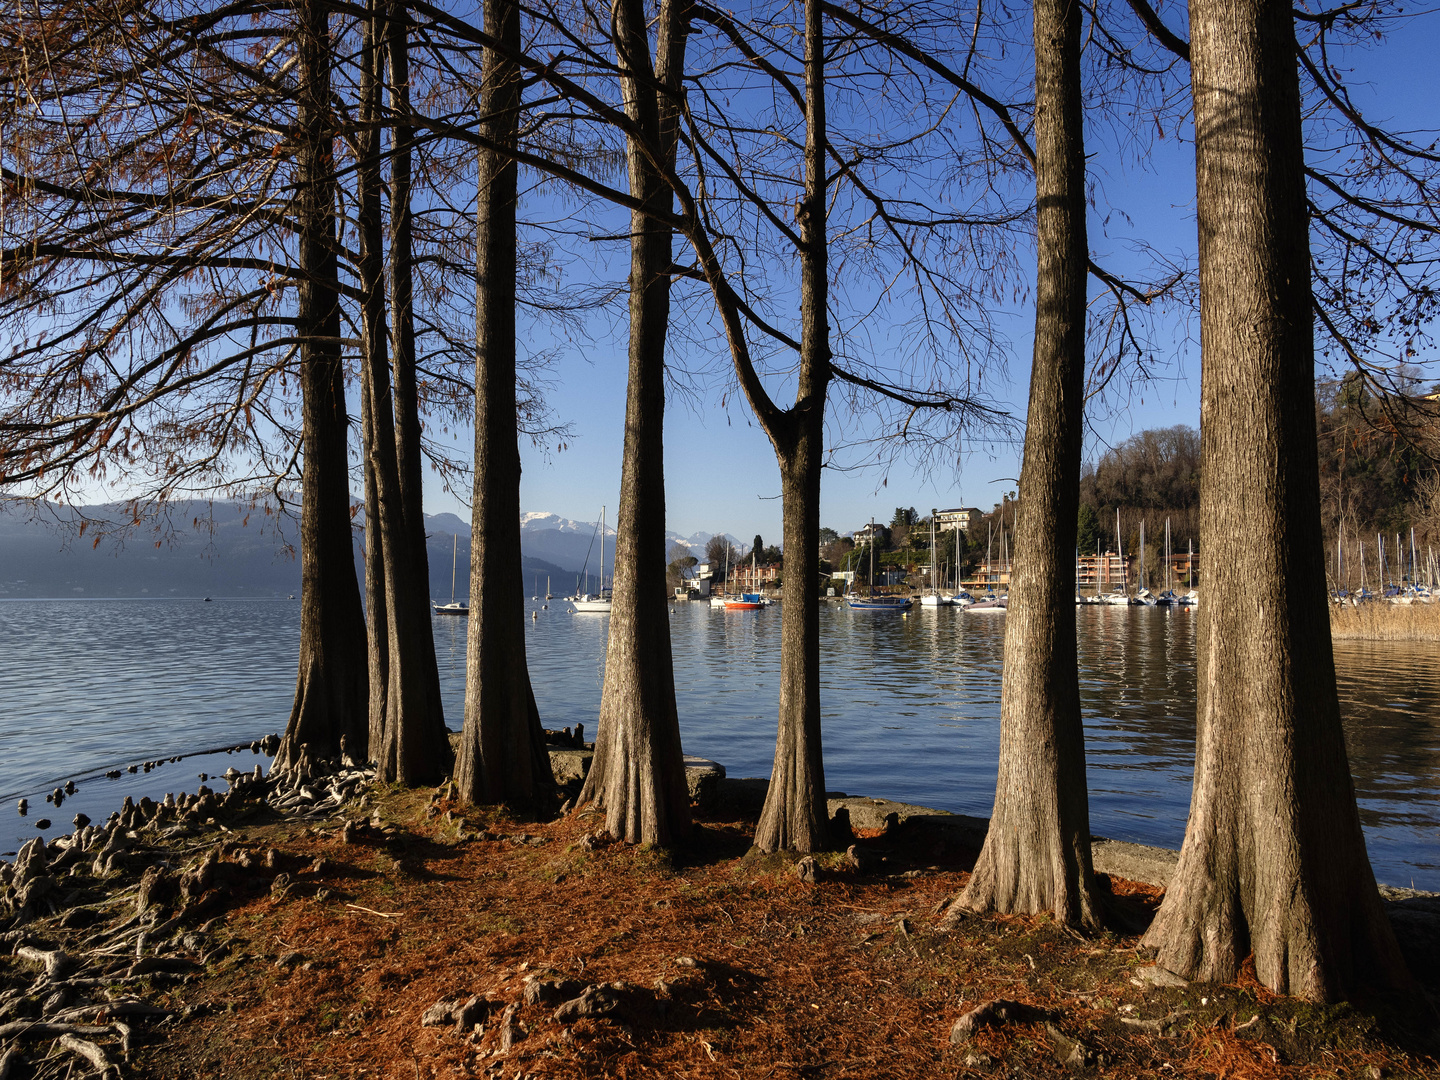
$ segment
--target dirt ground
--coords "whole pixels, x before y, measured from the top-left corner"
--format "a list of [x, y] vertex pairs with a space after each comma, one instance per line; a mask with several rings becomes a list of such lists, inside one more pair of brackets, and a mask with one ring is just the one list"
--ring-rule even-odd
[[[859, 839], [864, 875], [842, 854], [819, 857], [819, 881], [803, 883], [790, 859], [749, 855], [752, 821], [702, 818], [678, 855], [605, 843], [600, 817], [583, 813], [541, 825], [462, 811], [433, 791], [381, 790], [367, 796], [364, 827], [302, 826], [260, 812], [229, 824], [211, 889], [195, 907], [226, 955], [208, 958], [206, 973], [148, 988], [176, 1017], [136, 1031], [124, 1075], [159, 1080], [206, 1078], [712, 1077], [775, 1078], [906, 1077], [1365, 1077], [1440, 1076], [1426, 1022], [1409, 1001], [1320, 1007], [1273, 996], [1247, 977], [1232, 985], [1155, 986], [1143, 980], [1135, 933], [1074, 937], [1044, 917], [969, 917], [948, 933], [937, 929], [939, 913], [964, 885], [976, 852], [947, 849], [922, 823]], [[1141, 929], [1160, 898], [1154, 888], [1108, 879], [1116, 924]], [[994, 998], [1014, 1002], [1011, 1018], [952, 1045], [952, 1027], [960, 1016]], [[464, 1031], [451, 1022], [422, 1025], [424, 1014], [441, 1001], [467, 1005]]]

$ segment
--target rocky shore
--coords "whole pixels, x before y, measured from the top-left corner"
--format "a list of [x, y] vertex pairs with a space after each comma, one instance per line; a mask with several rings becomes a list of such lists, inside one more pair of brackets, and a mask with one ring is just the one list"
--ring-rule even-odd
[[[129, 801], [103, 824], [82, 823], [70, 836], [29, 841], [0, 874], [0, 1051], [0, 1080], [36, 1077], [386, 1075], [403, 1043], [418, 1075], [605, 1075], [620, 1062], [688, 1075], [746, 1075], [772, 1039], [804, 1038], [873, 1058], [892, 1036], [859, 1052], [853, 1031], [811, 1033], [806, 1009], [869, 1024], [872, 1016], [843, 980], [865, 979], [897, 1017], [931, 1031], [885, 1075], [1000, 1075], [1042, 1044], [1044, 1069], [1089, 1070], [1106, 1061], [1139, 1071], [1155, 1040], [1183, 1040], [1192, 1051], [1226, 1033], [1227, 1054], [1258, 1028], [1269, 1051], [1298, 1065], [1344, 1042], [1350, 1058], [1423, 1068], [1424, 1033], [1385, 1034], [1358, 1013], [1317, 1025], [1314, 1046], [1284, 1027], [1286, 1003], [1243, 985], [1200, 994], [1145, 967], [1129, 939], [1111, 935], [1085, 946], [1042, 919], [974, 918], [946, 935], [932, 925], [984, 840], [984, 819], [832, 792], [830, 813], [854, 841], [846, 852], [793, 861], [747, 855], [747, 829], [764, 798], [766, 780], [727, 778], [720, 764], [690, 758], [686, 769], [699, 823], [691, 863], [611, 843], [590, 811], [538, 826], [456, 806], [447, 787], [416, 793], [374, 785], [369, 770], [344, 762], [310, 762], [280, 780], [231, 768], [224, 790]], [[1175, 852], [1097, 839], [1093, 856], [1125, 918], [1143, 920], [1174, 868]], [[1393, 922], [1418, 973], [1440, 971], [1440, 896], [1385, 889]], [[301, 1042], [346, 1032], [394, 1042], [320, 1065], [309, 1042], [309, 1065], [278, 1071]], [[580, 731], [552, 735], [552, 761], [567, 798], [577, 795], [591, 753]], [[806, 990], [821, 967], [840, 981]]]

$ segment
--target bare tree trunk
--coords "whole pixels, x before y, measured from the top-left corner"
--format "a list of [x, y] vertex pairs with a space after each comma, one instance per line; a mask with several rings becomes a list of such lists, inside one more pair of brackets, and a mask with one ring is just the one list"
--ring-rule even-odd
[[387, 697], [389, 636], [386, 604], [383, 538], [379, 521], [380, 513], [378, 486], [372, 459], [376, 433], [371, 402], [371, 388], [362, 366], [362, 438], [364, 459], [365, 535], [365, 607], [367, 619], [367, 653], [369, 677], [368, 716], [368, 737], [362, 760], [373, 760], [383, 737]]
[[[521, 468], [517, 429], [515, 312], [517, 168], [499, 153], [481, 150], [478, 158], [475, 467], [472, 508], [471, 579], [465, 721], [455, 774], [461, 797], [471, 803], [500, 802], [527, 813], [548, 811], [554, 783], [526, 663], [519, 488]], [[481, 111], [486, 136], [501, 147], [515, 145], [521, 101], [521, 78], [517, 65], [491, 48], [484, 51]], [[520, 9], [514, 0], [496, 0], [485, 5], [484, 29], [506, 49], [520, 51]]]
[[670, 269], [673, 262], [671, 230], [651, 215], [670, 211], [674, 199], [662, 176], [645, 155], [658, 150], [673, 162], [676, 110], [673, 99], [658, 92], [657, 81], [678, 94], [687, 30], [687, 0], [664, 0], [660, 13], [656, 73], [653, 79], [644, 10], [639, 0], [616, 0], [612, 9], [626, 111], [644, 136], [629, 136], [628, 155], [630, 192], [647, 208], [632, 211], [629, 368], [621, 493], [617, 516], [614, 583], [603, 690], [594, 757], [579, 803], [594, 801], [606, 810], [608, 832], [624, 841], [667, 845], [690, 829], [690, 809], [676, 708], [665, 577], [665, 501], [664, 478], [665, 342], [669, 318]]
[[360, 152], [357, 170], [361, 254], [359, 271], [363, 290], [364, 347], [362, 377], [371, 414], [367, 444], [367, 476], [375, 480], [375, 508], [369, 524], [379, 531], [383, 561], [383, 605], [372, 608], [372, 639], [376, 612], [385, 630], [384, 710], [378, 721], [371, 708], [369, 752], [383, 780], [412, 784], [435, 781], [444, 774], [451, 756], [439, 700], [438, 679], [428, 605], [428, 574], [416, 562], [404, 504], [387, 350], [382, 191], [379, 148], [381, 15], [378, 4], [372, 4], [363, 46]]
[[357, 178], [357, 213], [360, 243], [359, 276], [364, 297], [361, 377], [365, 502], [365, 596], [370, 684], [366, 761], [377, 759], [384, 735], [388, 691], [389, 631], [381, 504], [376, 464], [380, 451], [377, 440], [390, 438], [389, 432], [376, 424], [374, 402], [377, 369], [385, 377], [388, 368], [383, 299], [383, 205], [378, 154], [379, 88], [379, 19], [376, 0], [370, 0], [363, 34], [359, 118]]
[[824, 69], [825, 56], [821, 0], [805, 0], [805, 100], [806, 104], [805, 197], [800, 207], [802, 336], [797, 402], [769, 432], [781, 469], [785, 570], [782, 597], [781, 665], [778, 732], [771, 780], [755, 836], [755, 846], [766, 852], [784, 849], [808, 852], [824, 848], [830, 840], [821, 744], [819, 626], [815, 594], [819, 572], [818, 542], [824, 411], [830, 371], [827, 307], [826, 139]]
[[334, 207], [336, 183], [331, 139], [328, 14], [322, 2], [303, 0], [298, 9], [299, 82], [296, 216], [301, 277], [298, 285], [297, 330], [302, 337], [300, 357], [304, 448], [301, 531], [302, 593], [299, 669], [295, 699], [275, 768], [304, 768], [303, 758], [333, 758], [344, 752], [357, 753], [367, 740], [367, 679], [363, 616], [354, 566], [350, 520], [345, 399], [340, 350], [340, 317]]
[[1036, 96], [1037, 264], [1036, 322], [1030, 392], [1002, 676], [1000, 756], [994, 808], [986, 838], [969, 883], [951, 911], [1051, 912], [1065, 924], [1095, 926], [1100, 922], [1091, 862], [1083, 731], [1078, 682], [1073, 572], [1082, 448], [1088, 246], [1085, 221], [1085, 167], [1081, 81], [1082, 10], [1078, 0], [1035, 0], [1033, 15]]
[[[386, 35], [386, 49], [390, 68], [389, 97], [393, 120], [391, 126], [391, 307], [394, 336], [393, 364], [396, 457], [416, 602], [428, 597], [430, 584], [423, 504], [423, 466], [414, 309], [412, 215], [412, 155], [413, 129], [407, 119], [411, 110], [408, 32], [410, 25], [405, 0], [391, 0]], [[424, 633], [409, 643], [428, 683], [427, 693], [433, 722], [443, 729], [443, 709], [433, 635], [427, 610]]]
[[1314, 407], [1312, 308], [1301, 117], [1292, 8], [1280, 0], [1191, 0], [1191, 47], [1196, 146], [1202, 344], [1201, 521], [1220, 524], [1204, 534], [1208, 602], [1200, 607], [1196, 762], [1189, 822], [1175, 875], [1144, 943], [1157, 947], [1159, 965], [1189, 977], [1228, 982], [1252, 952], [1258, 979], [1275, 991], [1316, 1000], [1343, 999], [1359, 986], [1406, 987], [1410, 980], [1380, 903], [1361, 832], [1340, 721], [1325, 597]]

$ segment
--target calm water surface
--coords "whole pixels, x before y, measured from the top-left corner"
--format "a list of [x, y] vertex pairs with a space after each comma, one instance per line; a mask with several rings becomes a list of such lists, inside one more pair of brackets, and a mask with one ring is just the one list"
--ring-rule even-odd
[[[195, 789], [199, 773], [254, 767], [251, 754], [199, 756], [116, 781], [87, 779], [60, 812], [44, 803], [44, 794], [66, 777], [84, 778], [114, 767], [251, 740], [283, 729], [293, 693], [300, 605], [282, 601], [61, 601], [0, 601], [0, 844], [1, 851], [35, 834], [34, 821], [47, 815], [66, 829], [76, 809], [101, 818], [127, 795]], [[1003, 616], [924, 608], [904, 618], [826, 605], [821, 616], [827, 787], [981, 815], [991, 810], [996, 769]], [[1176, 848], [1181, 841], [1189, 802], [1194, 733], [1194, 614], [1181, 610], [1087, 607], [1077, 610], [1092, 825], [1097, 834]], [[1440, 890], [1440, 678], [1432, 645], [1340, 643], [1336, 647], [1348, 746], [1372, 861], [1381, 881]], [[727, 612], [699, 604], [677, 604], [671, 617], [680, 719], [686, 752], [719, 760], [733, 776], [769, 776], [775, 731], [779, 611]], [[584, 723], [592, 738], [603, 676], [606, 615], [573, 615], [554, 601], [527, 624], [528, 655], [536, 698], [547, 727]], [[437, 618], [434, 625], [447, 720], [459, 727], [464, 693], [465, 619]], [[15, 815], [14, 799], [30, 796], [29, 819]]]

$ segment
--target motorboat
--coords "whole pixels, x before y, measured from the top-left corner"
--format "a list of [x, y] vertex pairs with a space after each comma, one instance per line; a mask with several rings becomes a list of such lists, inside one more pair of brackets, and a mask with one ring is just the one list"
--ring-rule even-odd
[[974, 602], [965, 609], [969, 612], [976, 613], [1004, 613], [1008, 605], [1008, 595], [1001, 596], [991, 593], [983, 599]]
[[913, 602], [907, 597], [881, 595], [883, 596], [855, 597], [848, 601], [848, 606], [852, 609], [861, 610], [899, 612], [908, 611], [912, 606]]

